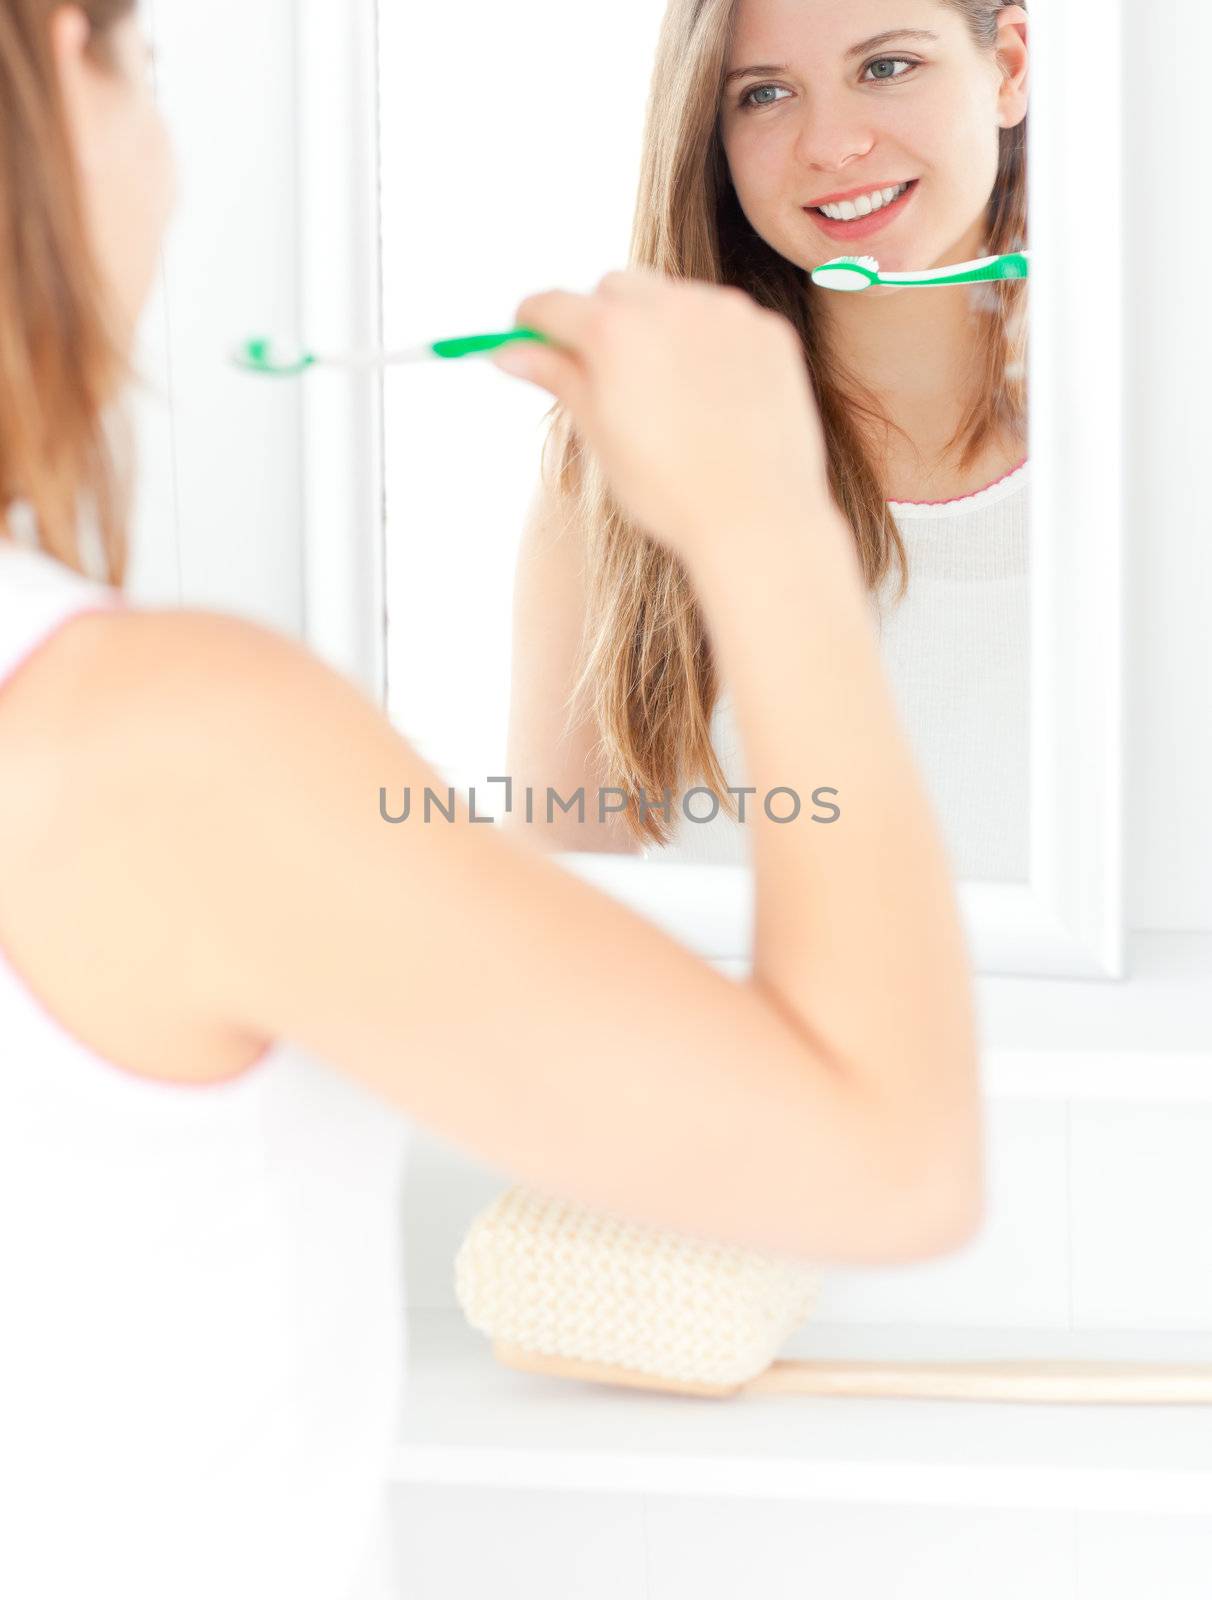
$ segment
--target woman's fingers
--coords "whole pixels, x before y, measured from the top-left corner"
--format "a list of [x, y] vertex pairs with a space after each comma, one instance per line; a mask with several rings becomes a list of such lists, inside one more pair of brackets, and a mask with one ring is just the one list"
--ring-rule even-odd
[[670, 279], [652, 267], [607, 271], [589, 295], [556, 289], [528, 296], [519, 303], [515, 313], [515, 325], [534, 328], [575, 353], [584, 349], [600, 316], [603, 298], [652, 299], [670, 287]]
[[551, 342], [527, 341], [512, 342], [491, 353], [489, 358], [500, 369], [543, 387], [566, 405], [576, 416], [581, 414], [587, 398], [583, 354], [590, 338], [596, 307], [592, 297], [557, 289], [525, 297], [515, 311], [515, 326], [530, 328]]
[[792, 500], [816, 491], [823, 472], [823, 436], [797, 336], [787, 320], [764, 310], [739, 289], [672, 277], [652, 269], [607, 272], [590, 295], [554, 290], [526, 297], [517, 308], [518, 324], [535, 329], [544, 339], [510, 344], [493, 356], [499, 366], [542, 386], [566, 405], [622, 507], [634, 521], [681, 553], [696, 539], [713, 537], [756, 492], [764, 494], [778, 481]]
[[515, 325], [534, 329], [573, 353], [582, 350], [587, 342], [594, 313], [594, 297], [563, 290], [554, 289], [528, 296], [519, 303], [515, 313]]
[[489, 358], [500, 370], [541, 387], [562, 403], [573, 416], [579, 419], [584, 416], [587, 403], [585, 381], [573, 358], [537, 344], [514, 344], [492, 352]]
[[651, 268], [606, 272], [590, 295], [556, 289], [527, 296], [516, 306], [515, 326], [531, 328], [551, 342], [513, 342], [489, 356], [499, 368], [546, 388], [578, 415], [583, 415], [587, 400], [586, 354], [610, 299], [650, 298], [668, 283], [665, 275]]

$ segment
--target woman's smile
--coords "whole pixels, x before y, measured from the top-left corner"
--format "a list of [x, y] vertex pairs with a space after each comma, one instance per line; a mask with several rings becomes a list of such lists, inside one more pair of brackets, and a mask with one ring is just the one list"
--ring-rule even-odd
[[805, 206], [803, 210], [823, 232], [833, 239], [844, 241], [863, 239], [880, 231], [903, 213], [916, 192], [920, 180], [914, 179], [897, 198], [866, 215], [858, 216], [850, 220], [841, 220], [828, 217], [816, 208]]

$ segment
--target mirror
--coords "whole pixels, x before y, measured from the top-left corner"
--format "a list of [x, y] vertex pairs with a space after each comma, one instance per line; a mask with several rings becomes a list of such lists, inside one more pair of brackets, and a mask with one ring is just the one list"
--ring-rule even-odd
[[[797, 317], [830, 447], [835, 492], [859, 540], [882, 662], [951, 858], [978, 970], [1119, 976], [1123, 966], [1115, 805], [1121, 751], [1111, 722], [1090, 726], [1088, 688], [1117, 694], [1119, 505], [1102, 469], [1118, 421], [1117, 268], [1080, 287], [1063, 271], [1066, 176], [1092, 165], [1062, 68], [1076, 24], [1040, 4], [1000, 8], [971, 0], [620, 0], [609, 20], [546, 0], [525, 0], [525, 28], [516, 9], [482, 14], [470, 38], [456, 13], [382, 6], [367, 45], [377, 83], [378, 121], [357, 135], [372, 142], [378, 336], [389, 351], [449, 336], [510, 328], [522, 296], [555, 285], [588, 292], [608, 268], [682, 260]], [[647, 909], [655, 897], [700, 948], [698, 913], [711, 878], [719, 890], [710, 954], [734, 960], [746, 952], [747, 832], [701, 770], [672, 787], [668, 837], [636, 839], [612, 810], [618, 777], [600, 758], [603, 725], [587, 715], [562, 734], [585, 619], [607, 664], [648, 615], [647, 646], [662, 638], [678, 736], [705, 717], [725, 784], [744, 788], [744, 763], [727, 688], [677, 669], [702, 619], [661, 611], [659, 580], [629, 591], [583, 543], [580, 569], [525, 558], [553, 397], [473, 359], [387, 368], [381, 381], [375, 463], [384, 487], [380, 548], [363, 550], [381, 588], [353, 585], [347, 628], [382, 628], [382, 692], [392, 720], [479, 815], [517, 830]], [[1030, 247], [1031, 279], [837, 293], [810, 283], [809, 269], [838, 255], [874, 255], [886, 271], [921, 270]], [[911, 186], [888, 200], [886, 221], [802, 209], [852, 185], [849, 173]], [[609, 730], [614, 746], [669, 765], [653, 730], [634, 715]], [[1119, 227], [1119, 167], [1099, 144], [1103, 215]], [[349, 272], [311, 297], [354, 304]], [[728, 70], [776, 63], [725, 86]], [[359, 559], [350, 540], [336, 566]]]

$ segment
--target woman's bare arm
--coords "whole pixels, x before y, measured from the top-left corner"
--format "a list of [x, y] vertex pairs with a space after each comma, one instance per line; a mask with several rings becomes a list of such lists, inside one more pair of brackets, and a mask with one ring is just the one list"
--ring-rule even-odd
[[[806, 528], [804, 513], [765, 511], [744, 531], [753, 580], [704, 571], [703, 595], [735, 693], [752, 782], [761, 794], [780, 784], [801, 789], [837, 785], [840, 821], [779, 826], [755, 814], [757, 940], [753, 981], [738, 983], [492, 823], [423, 815], [423, 789], [447, 789], [361, 692], [291, 641], [247, 622], [203, 613], [143, 613], [96, 622], [109, 635], [78, 713], [100, 815], [123, 817], [126, 846], [112, 849], [113, 895], [156, 910], [130, 954], [180, 988], [180, 1010], [265, 1039], [289, 1038], [468, 1151], [519, 1180], [659, 1226], [814, 1260], [899, 1261], [940, 1253], [970, 1237], [982, 1209], [981, 1134], [965, 959], [943, 853], [882, 676], [857, 576], [821, 550], [844, 550], [845, 524]], [[411, 790], [411, 817], [395, 826], [380, 816], [380, 788], [394, 816]], [[760, 591], [759, 571], [780, 570], [779, 585]]]
[[[605, 781], [594, 759], [596, 731], [584, 716], [565, 732], [567, 706], [577, 674], [586, 603], [583, 544], [555, 513], [546, 487], [540, 480], [528, 508], [517, 563], [513, 609], [512, 677], [507, 772], [513, 779], [514, 807], [502, 826], [544, 850], [640, 854], [640, 847], [618, 814], [598, 818], [598, 794]], [[548, 823], [548, 787], [569, 803], [583, 789], [585, 822], [575, 808], [565, 813], [553, 799]], [[526, 821], [522, 800], [527, 786], [533, 791], [532, 822]]]

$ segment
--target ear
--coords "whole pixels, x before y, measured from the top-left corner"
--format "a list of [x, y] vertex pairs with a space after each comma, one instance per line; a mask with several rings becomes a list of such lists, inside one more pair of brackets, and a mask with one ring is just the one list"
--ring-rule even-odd
[[57, 6], [49, 17], [49, 34], [51, 49], [76, 160], [81, 170], [90, 170], [97, 144], [99, 102], [98, 93], [98, 69], [86, 54], [91, 28], [87, 17], [79, 6], [69, 3]]
[[1029, 64], [1027, 42], [1028, 16], [1022, 5], [1005, 5], [998, 14], [998, 28], [997, 59], [1003, 78], [998, 97], [999, 121], [1002, 127], [1015, 127], [1026, 115]]

